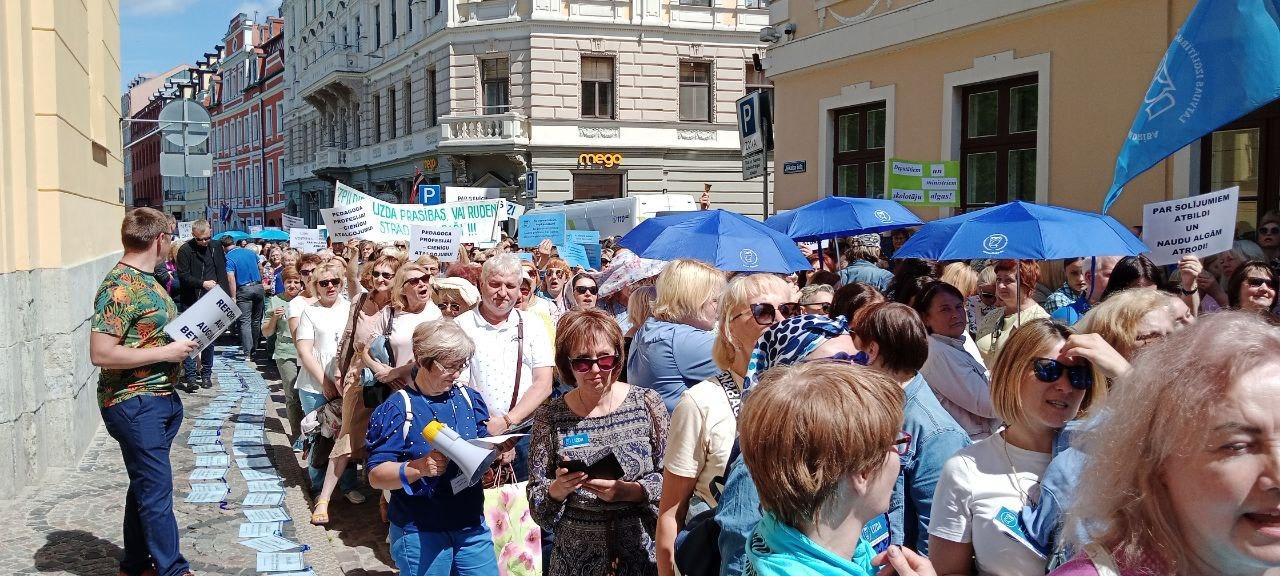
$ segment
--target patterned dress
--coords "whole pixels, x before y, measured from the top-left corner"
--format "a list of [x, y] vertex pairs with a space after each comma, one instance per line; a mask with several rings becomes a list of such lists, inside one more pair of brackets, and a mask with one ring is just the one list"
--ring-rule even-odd
[[[568, 406], [564, 397], [552, 400], [537, 411], [531, 433], [528, 496], [534, 520], [545, 529], [554, 532], [556, 539], [551, 555], [548, 576], [652, 575], [657, 573], [653, 538], [656, 528], [657, 508], [661, 495], [662, 464], [669, 418], [661, 397], [654, 391], [632, 386], [622, 403], [609, 415], [590, 418], [579, 417]], [[551, 499], [548, 490], [559, 462], [563, 459], [595, 460], [602, 451], [612, 451], [623, 471], [622, 480], [640, 483], [648, 496], [645, 502], [605, 502], [583, 488], [575, 491], [563, 503]]]

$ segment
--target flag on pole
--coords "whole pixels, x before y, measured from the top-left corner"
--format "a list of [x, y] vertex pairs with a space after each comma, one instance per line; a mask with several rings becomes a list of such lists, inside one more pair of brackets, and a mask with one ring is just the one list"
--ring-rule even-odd
[[1239, 118], [1280, 97], [1280, 0], [1204, 0], [1197, 3], [1161, 60], [1117, 158], [1113, 180], [1102, 205], [1103, 212], [1108, 211], [1123, 191], [1124, 185], [1168, 156], [1214, 130]]
[[412, 199], [412, 203], [417, 204], [423, 203], [418, 186], [423, 182], [424, 178], [421, 168], [415, 168], [414, 178], [411, 187], [411, 191], [410, 198]]

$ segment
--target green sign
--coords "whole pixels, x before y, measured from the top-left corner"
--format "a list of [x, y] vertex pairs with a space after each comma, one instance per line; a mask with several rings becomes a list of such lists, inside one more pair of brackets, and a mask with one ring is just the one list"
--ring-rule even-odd
[[927, 206], [954, 207], [959, 206], [959, 161], [943, 161], [925, 162], [891, 158], [888, 179], [888, 189], [887, 197], [904, 205], [913, 206]]

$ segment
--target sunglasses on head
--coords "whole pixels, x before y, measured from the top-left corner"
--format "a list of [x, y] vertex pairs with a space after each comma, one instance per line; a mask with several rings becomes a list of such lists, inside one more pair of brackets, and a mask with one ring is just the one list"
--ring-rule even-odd
[[1094, 384], [1092, 368], [1087, 364], [1071, 366], [1052, 359], [1040, 358], [1033, 361], [1033, 370], [1038, 380], [1045, 383], [1054, 383], [1066, 372], [1069, 384], [1074, 388], [1081, 390], [1089, 390]]
[[[776, 307], [770, 303], [765, 303], [751, 304], [749, 313], [759, 325], [768, 326], [775, 323], [776, 316], [780, 313], [784, 319], [798, 315], [801, 312], [799, 303], [792, 302], [782, 304]], [[748, 314], [747, 311], [737, 316]]]
[[414, 286], [428, 281], [426, 276], [420, 276], [416, 277], [412, 277], [404, 279], [404, 284], [407, 286]]
[[852, 355], [842, 351], [836, 353], [831, 356], [822, 358], [814, 359], [816, 361], [823, 361], [840, 362], [854, 364], [861, 366], [867, 366], [870, 362], [868, 354], [864, 351], [860, 351]]
[[324, 288], [341, 285], [341, 279], [333, 278], [335, 279], [317, 280], [316, 282], [317, 286]]
[[570, 361], [571, 368], [576, 372], [583, 373], [589, 372], [593, 365], [598, 366], [601, 371], [609, 371], [614, 368], [618, 360], [618, 355], [606, 355], [595, 358], [571, 358]]
[[390, 279], [394, 277], [395, 273], [393, 272], [387, 272], [371, 271], [371, 277], [376, 278]]
[[1254, 277], [1249, 277], [1244, 280], [1251, 288], [1257, 288], [1265, 285], [1276, 289], [1276, 280]]
[[580, 295], [588, 293], [588, 292], [594, 295], [598, 295], [598, 286], [575, 286], [574, 289], [576, 293]]

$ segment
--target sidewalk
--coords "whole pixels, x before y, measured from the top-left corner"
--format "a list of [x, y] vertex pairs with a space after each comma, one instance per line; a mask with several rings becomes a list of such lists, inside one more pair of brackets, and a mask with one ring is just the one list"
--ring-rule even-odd
[[[52, 474], [40, 487], [32, 487], [8, 500], [0, 500], [0, 520], [6, 528], [4, 538], [0, 540], [0, 574], [30, 574], [80, 576], [115, 576], [123, 542], [121, 525], [128, 482], [117, 444], [101, 426], [81, 461]], [[271, 390], [266, 406], [265, 443], [268, 455], [285, 484], [284, 506], [293, 520], [285, 524], [283, 537], [311, 547], [305, 553], [306, 561], [318, 576], [388, 576], [397, 574], [385, 543], [386, 529], [379, 518], [376, 492], [364, 487], [367, 503], [354, 507], [338, 494], [330, 508], [333, 521], [327, 530], [309, 524], [310, 510], [305, 491], [305, 475], [284, 433], [288, 425], [284, 415], [284, 398], [273, 366], [264, 361], [258, 365]], [[191, 394], [181, 393], [185, 412], [183, 427], [174, 442], [171, 457], [174, 474], [174, 508], [182, 540], [182, 550], [197, 575], [256, 575], [256, 551], [240, 544], [238, 526], [245, 520], [239, 503], [247, 492], [246, 483], [233, 465], [226, 478], [230, 491], [224, 505], [184, 503], [189, 487], [188, 476], [193, 469], [196, 455], [186, 443], [196, 416], [218, 393], [217, 381], [214, 388]], [[222, 441], [231, 446], [231, 423], [222, 427]]]

